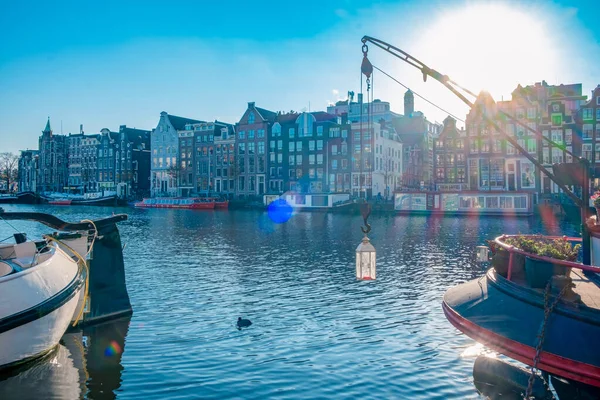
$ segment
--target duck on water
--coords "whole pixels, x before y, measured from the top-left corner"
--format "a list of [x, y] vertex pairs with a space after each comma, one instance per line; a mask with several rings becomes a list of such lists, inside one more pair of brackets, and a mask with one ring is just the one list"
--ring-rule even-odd
[[252, 322], [248, 319], [244, 319], [240, 317], [238, 317], [237, 324], [237, 329], [240, 330], [243, 328], [246, 328], [252, 325]]

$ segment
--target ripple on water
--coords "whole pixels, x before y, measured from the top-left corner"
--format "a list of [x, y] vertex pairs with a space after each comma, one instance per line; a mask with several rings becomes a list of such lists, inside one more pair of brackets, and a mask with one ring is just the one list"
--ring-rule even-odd
[[[360, 217], [338, 215], [297, 213], [285, 224], [274, 224], [257, 212], [201, 212], [124, 209], [131, 218], [120, 226], [125, 249], [126, 277], [134, 312], [121, 361], [119, 398], [294, 398], [402, 398], [419, 399], [478, 398], [471, 377], [473, 359], [466, 350], [475, 343], [459, 333], [446, 321], [440, 306], [443, 294], [449, 287], [481, 275], [483, 271], [473, 260], [473, 248], [487, 238], [506, 230], [510, 232], [543, 231], [540, 225], [527, 219], [506, 222], [500, 219], [447, 218], [398, 216], [372, 219], [372, 242], [378, 250], [378, 280], [373, 282], [357, 282], [354, 277], [354, 251], [361, 238]], [[114, 209], [70, 207], [57, 211], [63, 218], [73, 220], [111, 214]], [[252, 327], [238, 331], [234, 325], [239, 316], [253, 320]], [[39, 234], [47, 230], [25, 222], [27, 229], [35, 228]], [[11, 232], [0, 225], [0, 237]]]

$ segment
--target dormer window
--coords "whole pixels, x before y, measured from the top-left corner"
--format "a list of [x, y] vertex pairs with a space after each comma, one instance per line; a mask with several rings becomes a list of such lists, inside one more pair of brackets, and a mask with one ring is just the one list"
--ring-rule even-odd
[[255, 116], [254, 112], [251, 111], [248, 116], [248, 124], [254, 124], [255, 122]]
[[185, 126], [185, 130], [191, 130], [191, 124], [186, 124]]

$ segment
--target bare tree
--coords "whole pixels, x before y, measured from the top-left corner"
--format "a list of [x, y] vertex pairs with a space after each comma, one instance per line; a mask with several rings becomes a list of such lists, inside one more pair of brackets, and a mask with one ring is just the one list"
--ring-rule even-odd
[[0, 179], [6, 183], [6, 188], [9, 192], [11, 189], [11, 183], [17, 180], [18, 172], [18, 163], [19, 157], [13, 153], [5, 152], [0, 154]]

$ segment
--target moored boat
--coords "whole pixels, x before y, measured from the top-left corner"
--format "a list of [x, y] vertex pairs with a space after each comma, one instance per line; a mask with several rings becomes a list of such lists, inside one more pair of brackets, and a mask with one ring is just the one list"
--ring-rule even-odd
[[103, 206], [107, 206], [116, 205], [117, 201], [117, 195], [109, 195], [107, 196], [102, 196], [98, 197], [88, 196], [90, 197], [85, 196], [82, 198], [76, 198], [72, 200], [72, 205], [80, 205]]
[[93, 221], [87, 220], [77, 223], [68, 223], [48, 214], [31, 212], [4, 212], [0, 207], [0, 220], [28, 220], [42, 223], [58, 231], [37, 241], [26, 241], [26, 234], [18, 233], [14, 235], [16, 244], [0, 244], [0, 348], [0, 369], [16, 367], [49, 353], [56, 345], [69, 326], [81, 327], [130, 315], [132, 311], [125, 283], [122, 247], [116, 223], [127, 219], [126, 214]]
[[45, 354], [56, 346], [72, 320], [84, 285], [83, 265], [75, 260], [57, 243], [47, 241], [38, 248], [35, 242], [27, 241], [16, 244], [5, 244], [0, 247], [0, 318], [0, 368], [9, 368]]
[[5, 204], [12, 203], [16, 202], [18, 198], [16, 195], [10, 194], [0, 194], [0, 204]]
[[164, 208], [187, 209], [214, 209], [216, 205], [215, 202], [205, 198], [145, 198], [140, 202], [135, 203], [135, 207], [140, 208]]
[[55, 205], [70, 205], [72, 204], [72, 200], [70, 199], [54, 199], [56, 200], [52, 200], [48, 201], [48, 204]]
[[[443, 309], [448, 320], [459, 330], [475, 340], [509, 357], [553, 375], [600, 388], [600, 348], [593, 345], [600, 334], [600, 281], [598, 275], [600, 268], [569, 261], [559, 260], [526, 252], [506, 243], [510, 236], [505, 235], [496, 239], [492, 244], [497, 252], [492, 266], [483, 277], [457, 286], [448, 290], [444, 296]], [[567, 238], [571, 241], [580, 241], [581, 239]], [[546, 276], [539, 282], [539, 274]]]

